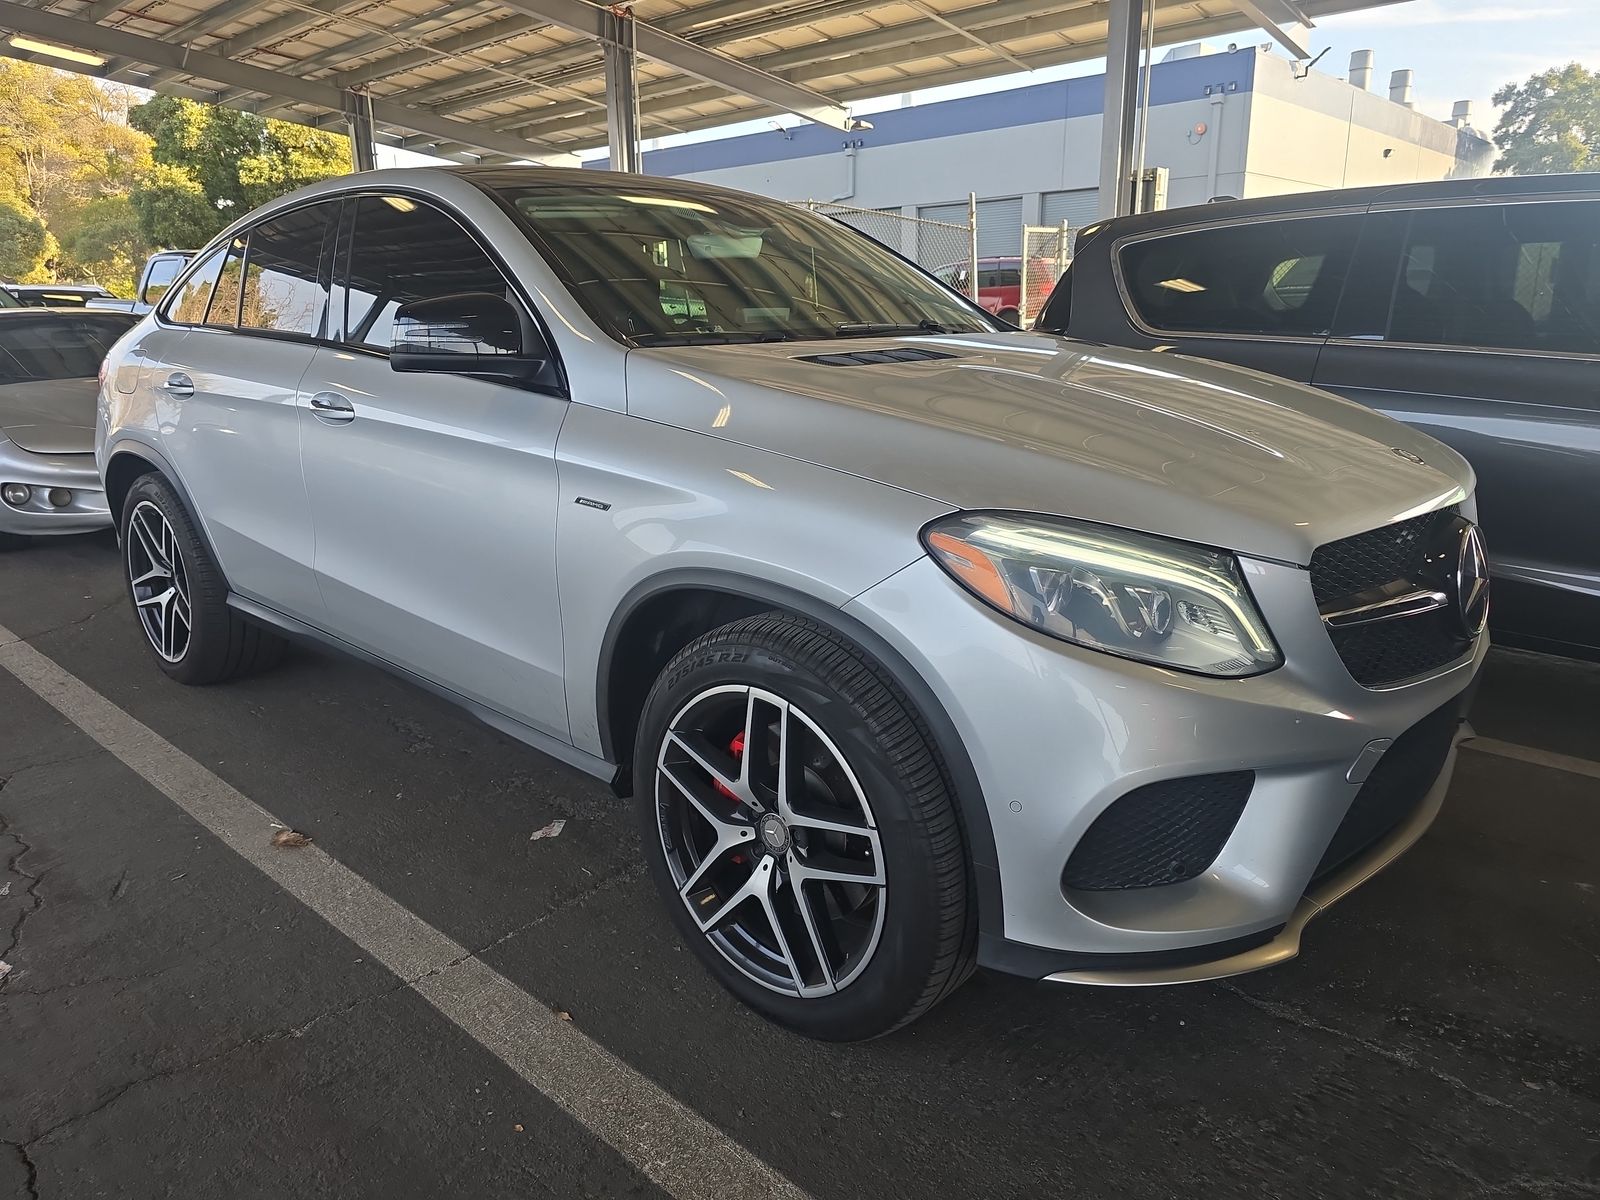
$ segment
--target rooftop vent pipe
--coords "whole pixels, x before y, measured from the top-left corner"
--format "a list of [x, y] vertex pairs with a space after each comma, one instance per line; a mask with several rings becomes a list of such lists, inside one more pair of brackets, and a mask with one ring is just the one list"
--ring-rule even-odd
[[1466, 128], [1472, 126], [1473, 110], [1473, 103], [1470, 99], [1456, 101], [1453, 106], [1451, 123], [1459, 128]]
[[1414, 72], [1408, 69], [1393, 71], [1390, 81], [1390, 100], [1395, 103], [1403, 105], [1409, 108], [1414, 106], [1413, 89]]
[[1349, 66], [1349, 81], [1352, 85], [1365, 91], [1371, 88], [1374, 73], [1375, 55], [1373, 50], [1356, 50], [1351, 54]]

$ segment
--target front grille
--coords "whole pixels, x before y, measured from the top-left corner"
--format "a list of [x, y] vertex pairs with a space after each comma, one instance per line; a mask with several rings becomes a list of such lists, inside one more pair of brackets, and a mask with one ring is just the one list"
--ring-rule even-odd
[[1162, 781], [1137, 788], [1117, 800], [1098, 816], [1077, 844], [1062, 873], [1062, 885], [1069, 890], [1114, 890], [1160, 886], [1192, 879], [1206, 870], [1216, 859], [1239, 819], [1254, 783], [1254, 771], [1239, 771]]
[[[1319, 546], [1311, 557], [1310, 572], [1313, 594], [1320, 608], [1357, 593], [1401, 581], [1417, 581], [1425, 572], [1427, 555], [1442, 527], [1457, 519], [1457, 508], [1450, 507]], [[1381, 687], [1425, 674], [1459, 659], [1470, 650], [1471, 641], [1461, 636], [1453, 613], [1441, 608], [1421, 615], [1328, 630], [1333, 645], [1353, 678], [1365, 688]]]
[[1382, 840], [1414, 812], [1437, 779], [1448, 754], [1460, 719], [1460, 705], [1455, 699], [1405, 731], [1384, 754], [1361, 787], [1319, 862], [1314, 878], [1319, 880]]

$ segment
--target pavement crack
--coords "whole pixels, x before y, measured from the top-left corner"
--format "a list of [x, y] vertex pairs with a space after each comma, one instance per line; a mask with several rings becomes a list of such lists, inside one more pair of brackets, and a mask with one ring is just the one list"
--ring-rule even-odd
[[1461, 1078], [1434, 1065], [1419, 1060], [1415, 1054], [1407, 1050], [1396, 1049], [1323, 1023], [1292, 1006], [1254, 996], [1231, 983], [1219, 982], [1217, 988], [1237, 997], [1252, 1007], [1270, 1016], [1303, 1029], [1321, 1033], [1358, 1047], [1376, 1056], [1411, 1070], [1419, 1070], [1489, 1107], [1515, 1112], [1520, 1116], [1528, 1116], [1513, 1105], [1474, 1088]]
[[0, 1145], [9, 1146], [15, 1153], [25, 1172], [25, 1184], [26, 1194], [30, 1200], [39, 1200], [37, 1173], [36, 1167], [23, 1144], [11, 1142], [0, 1142]]
[[[21, 866], [21, 860], [32, 851], [32, 846], [14, 832], [10, 821], [0, 813], [0, 837], [15, 843], [17, 850], [6, 859], [5, 873], [17, 875], [27, 882], [22, 894], [25, 900], [11, 928], [6, 945], [0, 951], [0, 960], [9, 960], [20, 944], [23, 928], [29, 918], [44, 904], [37, 888], [47, 872], [35, 875]], [[6, 981], [11, 977], [9, 973], [0, 977], [0, 989], [4, 989]], [[1, 791], [8, 780], [0, 780]]]
[[16, 639], [23, 643], [31, 643], [39, 639], [85, 624], [104, 613], [127, 602], [125, 596], [119, 595], [111, 600], [93, 609], [85, 615]]

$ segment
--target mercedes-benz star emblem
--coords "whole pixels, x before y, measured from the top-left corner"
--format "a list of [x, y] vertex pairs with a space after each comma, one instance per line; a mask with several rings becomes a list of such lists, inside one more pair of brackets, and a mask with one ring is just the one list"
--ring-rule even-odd
[[1484, 628], [1488, 616], [1490, 584], [1488, 564], [1479, 527], [1462, 521], [1452, 584], [1454, 607], [1463, 632], [1474, 639]]
[[1425, 460], [1414, 453], [1399, 447], [1390, 447], [1391, 452], [1407, 461], [1417, 465], [1426, 465]]

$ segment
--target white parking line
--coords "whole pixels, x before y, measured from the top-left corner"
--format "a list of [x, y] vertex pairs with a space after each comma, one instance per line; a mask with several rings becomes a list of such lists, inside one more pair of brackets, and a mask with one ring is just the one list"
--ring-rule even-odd
[[670, 1195], [683, 1200], [724, 1194], [733, 1185], [742, 1197], [806, 1200], [806, 1193], [708, 1121], [684, 1105], [370, 883], [313, 845], [290, 852], [270, 846], [273, 815], [0, 625], [0, 665], [242, 857], [410, 985], [425, 1000]]
[[1577, 757], [1501, 741], [1497, 739], [1476, 736], [1462, 743], [1463, 748], [1598, 779], [1600, 779], [1600, 763]]

